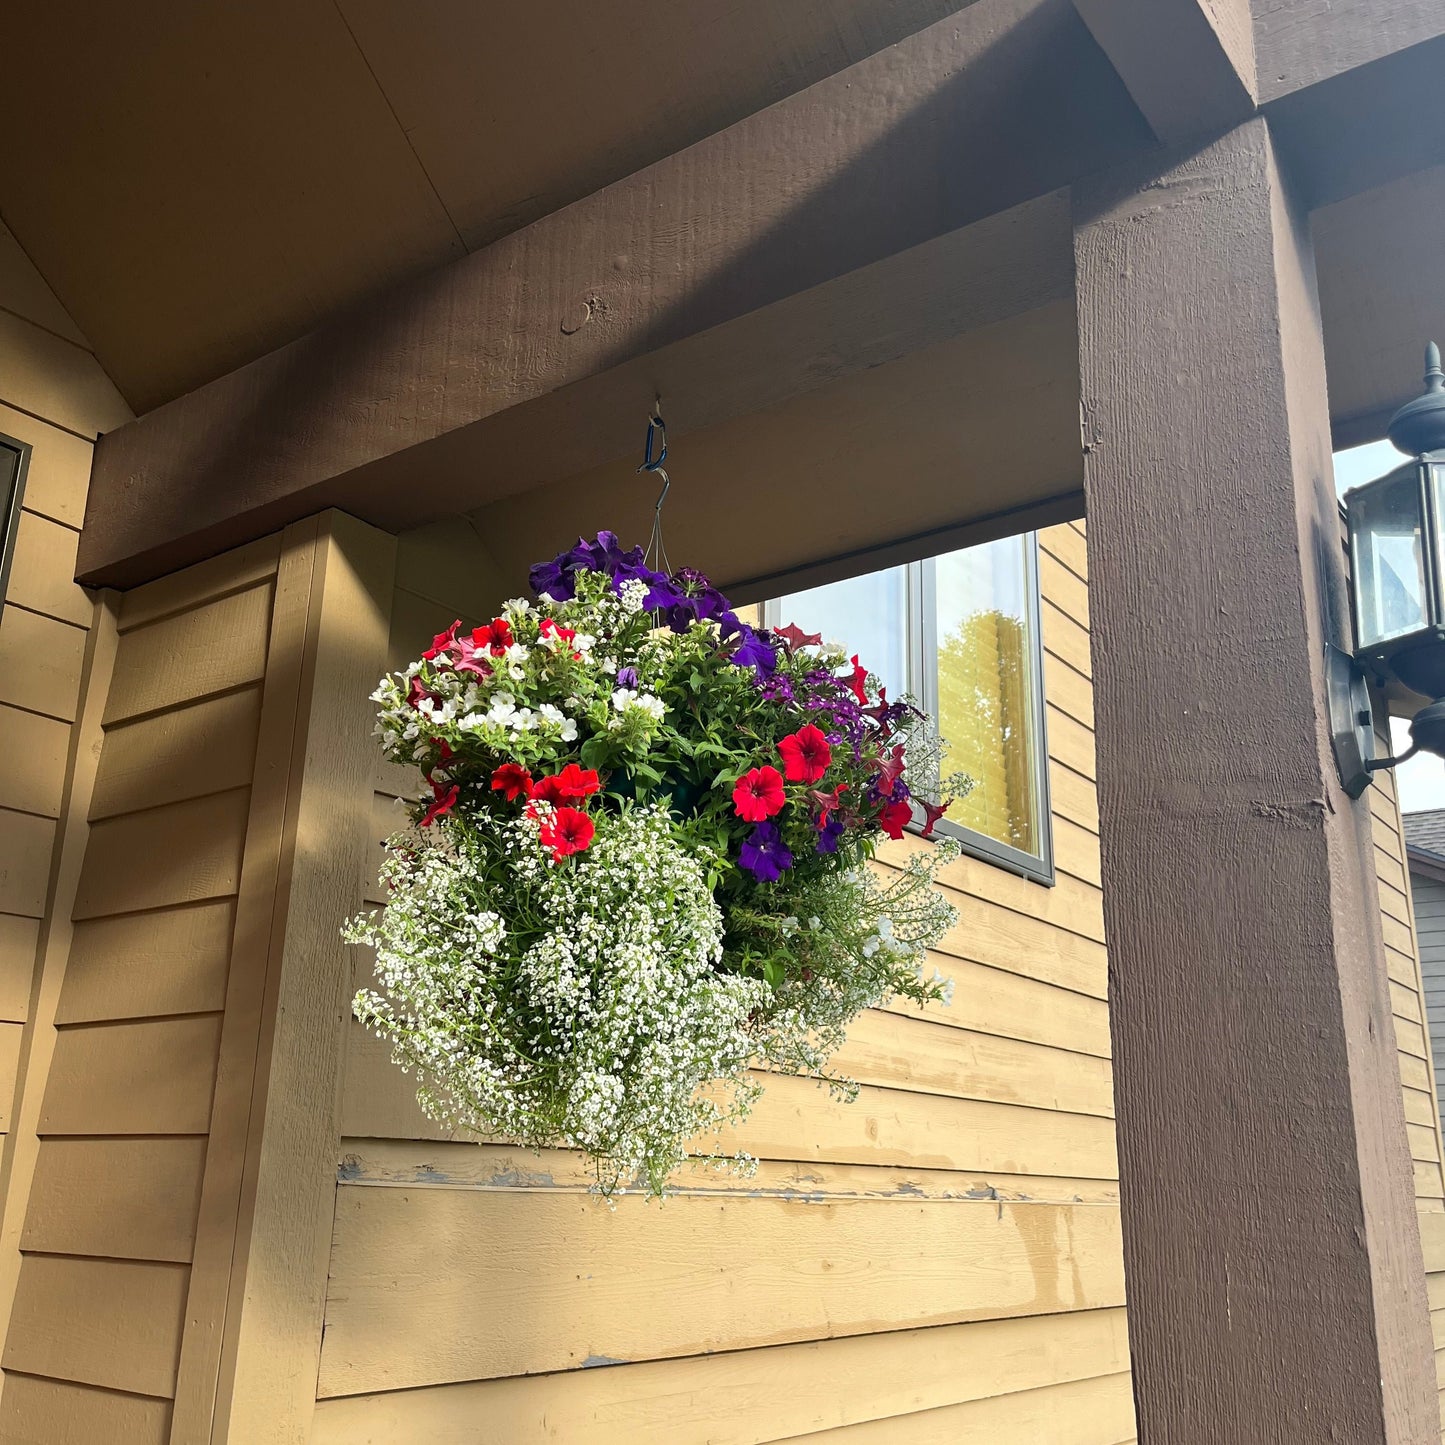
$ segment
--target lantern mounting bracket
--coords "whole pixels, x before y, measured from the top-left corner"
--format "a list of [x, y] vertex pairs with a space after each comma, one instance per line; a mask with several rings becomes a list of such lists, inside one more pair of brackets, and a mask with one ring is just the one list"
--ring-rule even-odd
[[1332, 645], [1326, 645], [1326, 685], [1331, 742], [1342, 787], [1351, 799], [1359, 798], [1370, 784], [1374, 770], [1392, 765], [1397, 760], [1377, 760], [1375, 756], [1375, 737], [1372, 706], [1364, 670], [1350, 654]]

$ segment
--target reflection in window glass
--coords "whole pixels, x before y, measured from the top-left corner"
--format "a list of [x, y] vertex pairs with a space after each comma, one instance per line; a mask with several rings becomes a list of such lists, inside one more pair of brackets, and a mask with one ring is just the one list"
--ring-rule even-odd
[[965, 771], [976, 780], [972, 791], [954, 803], [947, 816], [958, 823], [1032, 855], [1039, 853], [1038, 820], [1033, 743], [1036, 702], [1032, 696], [1034, 676], [1026, 539], [1015, 537], [939, 557], [935, 562], [934, 608], [937, 645], [937, 725], [946, 745], [943, 772]]
[[776, 605], [776, 616], [782, 624], [790, 622], [805, 631], [821, 633], [825, 642], [843, 641], [880, 680], [894, 698], [910, 690], [908, 675], [908, 567], [900, 566], [781, 597]]
[[1359, 646], [1369, 646], [1415, 630], [1426, 623], [1422, 522], [1418, 481], [1412, 468], [1395, 481], [1351, 498], [1351, 525], [1360, 557], [1356, 581], [1359, 611]]
[[1042, 703], [1033, 536], [1018, 536], [784, 596], [764, 607], [766, 625], [796, 624], [805, 631], [844, 640], [887, 687], [890, 697], [910, 693], [935, 716], [945, 745], [943, 773], [965, 772], [974, 779], [974, 788], [950, 807], [947, 821], [976, 836], [981, 851], [1011, 863], [1043, 862], [1048, 852], [1042, 785]]

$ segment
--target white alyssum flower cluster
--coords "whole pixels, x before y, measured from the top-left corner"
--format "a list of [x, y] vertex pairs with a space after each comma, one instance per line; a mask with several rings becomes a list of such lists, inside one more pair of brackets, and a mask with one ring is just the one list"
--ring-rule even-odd
[[635, 809], [608, 820], [585, 855], [557, 868], [539, 847], [536, 823], [523, 819], [489, 839], [467, 830], [395, 841], [384, 871], [390, 890], [387, 910], [354, 919], [348, 937], [375, 949], [378, 990], [365, 990], [355, 999], [358, 1017], [393, 1043], [396, 1063], [420, 1077], [422, 1107], [439, 1120], [535, 1146], [562, 1143], [582, 1148], [599, 1160], [599, 1186], [605, 1194], [637, 1177], [656, 1194], [696, 1141], [745, 1114], [757, 1092], [745, 1073], [757, 1046], [751, 1023], [769, 1000], [765, 982], [719, 971], [723, 923], [699, 863], [677, 844], [663, 809]]

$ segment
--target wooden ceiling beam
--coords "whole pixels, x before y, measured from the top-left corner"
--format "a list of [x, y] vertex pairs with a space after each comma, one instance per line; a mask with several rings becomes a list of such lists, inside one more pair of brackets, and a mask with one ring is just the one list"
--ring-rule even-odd
[[1171, 146], [1227, 128], [1250, 115], [1256, 107], [1255, 58], [1250, 0], [1075, 0], [1076, 7], [1098, 44], [1109, 57], [1160, 141]]
[[[102, 438], [79, 567], [86, 580], [125, 586], [331, 504], [383, 525], [415, 524], [484, 503], [490, 495], [629, 453], [654, 388], [663, 387], [678, 427], [708, 424], [765, 391], [785, 395], [863, 364], [880, 345], [904, 349], [985, 294], [968, 268], [968, 239], [922, 297], [913, 288], [900, 314], [877, 307], [858, 325], [872, 303], [847, 277], [940, 241], [982, 220], [1063, 187], [1081, 174], [1152, 142], [1128, 94], [1067, 0], [978, 0], [952, 17], [471, 256], [463, 258]], [[876, 274], [879, 299], [911, 285], [905, 274]], [[807, 294], [830, 283], [844, 288], [821, 310]], [[521, 460], [500, 477], [493, 459]], [[1012, 285], [1027, 294], [1035, 283], [1020, 275]]]

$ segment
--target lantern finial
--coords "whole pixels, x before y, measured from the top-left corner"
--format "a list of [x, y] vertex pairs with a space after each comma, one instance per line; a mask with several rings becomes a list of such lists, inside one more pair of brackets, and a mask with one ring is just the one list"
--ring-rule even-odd
[[1445, 373], [1442, 369], [1440, 348], [1432, 340], [1426, 348], [1425, 392], [1402, 407], [1391, 420], [1388, 432], [1389, 440], [1401, 451], [1412, 456], [1445, 449]]

